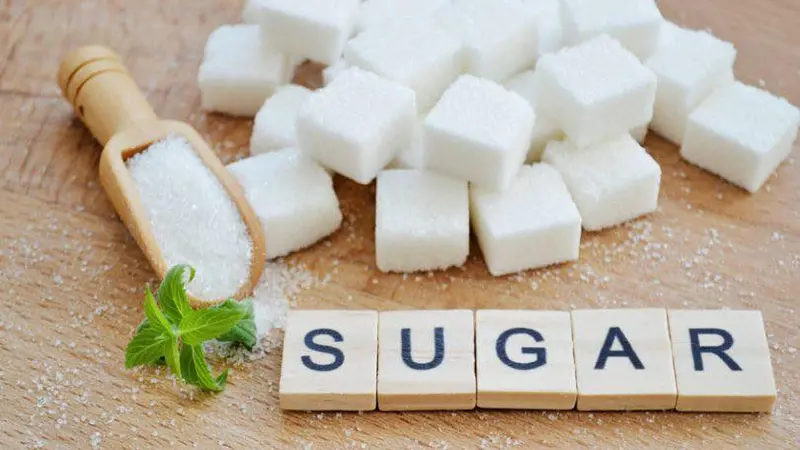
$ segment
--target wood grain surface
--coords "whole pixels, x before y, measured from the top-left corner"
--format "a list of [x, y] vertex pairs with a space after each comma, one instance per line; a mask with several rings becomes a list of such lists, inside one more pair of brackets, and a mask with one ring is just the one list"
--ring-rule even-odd
[[[651, 135], [646, 145], [664, 169], [660, 209], [652, 216], [616, 230], [585, 235], [579, 263], [502, 278], [489, 277], [475, 245], [466, 268], [422, 276], [383, 275], [375, 269], [373, 250], [374, 190], [337, 177], [336, 186], [346, 218], [344, 228], [324, 242], [289, 259], [330, 280], [326, 285], [302, 292], [298, 305], [310, 308], [524, 308], [623, 307], [756, 308], [764, 311], [779, 392], [779, 401], [772, 415], [724, 415], [668, 413], [486, 412], [325, 414], [283, 413], [278, 409], [279, 349], [256, 361], [237, 365], [223, 395], [198, 394], [153, 370], [133, 372], [123, 370], [123, 349], [141, 316], [141, 287], [155, 276], [97, 183], [99, 148], [58, 92], [55, 77], [60, 57], [79, 44], [102, 43], [117, 50], [161, 118], [186, 120], [198, 129], [225, 160], [247, 155], [251, 122], [201, 113], [195, 79], [205, 40], [214, 26], [239, 20], [241, 0], [0, 0], [0, 299], [0, 448], [429, 448], [727, 448], [797, 448], [800, 444], [800, 372], [797, 295], [800, 266], [800, 167], [790, 159], [761, 191], [753, 196], [681, 161], [674, 147]], [[661, 0], [664, 16], [686, 26], [709, 29], [738, 46], [737, 76], [800, 103], [800, 3], [796, 0]], [[310, 87], [319, 84], [318, 68], [306, 66], [300, 76]]]

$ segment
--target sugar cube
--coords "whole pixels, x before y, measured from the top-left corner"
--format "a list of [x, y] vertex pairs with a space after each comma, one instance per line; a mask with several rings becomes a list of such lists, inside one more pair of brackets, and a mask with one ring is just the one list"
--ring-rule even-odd
[[244, 190], [247, 199], [254, 209], [262, 225], [267, 242], [267, 258], [272, 259], [309, 246], [334, 232], [340, 225], [342, 218], [337, 198], [333, 189], [331, 177], [315, 162], [295, 149], [289, 148], [241, 160], [228, 166], [229, 171], [234, 175]]
[[645, 124], [638, 126], [631, 129], [630, 134], [639, 144], [643, 144], [645, 142], [648, 132], [648, 128], [649, 124]]
[[529, 146], [535, 119], [535, 115], [529, 104], [520, 96], [506, 90], [495, 82], [463, 74], [445, 93], [426, 118], [423, 125], [423, 142], [426, 167], [466, 180], [490, 189], [502, 190], [509, 186], [524, 160]]
[[250, 146], [251, 154], [256, 155], [288, 147], [296, 147], [296, 131], [295, 124], [298, 112], [304, 101], [311, 95], [311, 91], [299, 85], [285, 85], [276, 91], [274, 95], [266, 101], [255, 117]]
[[656, 53], [671, 45], [676, 37], [685, 31], [685, 29], [668, 20], [664, 20], [660, 28], [658, 45]]
[[720, 40], [707, 32], [681, 29], [672, 39], [672, 44], [665, 46], [648, 60], [647, 65], [657, 76], [658, 84], [653, 119], [650, 127], [662, 136], [679, 145], [682, 143], [689, 114], [716, 89], [734, 81], [733, 66], [737, 51], [732, 44]]
[[414, 124], [417, 119], [414, 92], [406, 87], [382, 78], [375, 74], [354, 67], [346, 70], [329, 85], [313, 93], [304, 103], [299, 112], [296, 125], [299, 148], [327, 167], [361, 184], [368, 184], [374, 179], [378, 172], [392, 160], [398, 151], [410, 145]]
[[237, 116], [254, 116], [266, 99], [272, 95], [278, 85], [285, 83], [287, 76], [291, 69], [285, 56], [264, 47], [258, 25], [226, 25], [218, 28], [210, 35], [204, 53], [204, 59], [199, 69], [198, 82], [201, 93], [201, 101], [203, 109], [225, 113]]
[[561, 19], [560, 5], [559, 0], [522, 0], [523, 4], [529, 8], [537, 16], [536, 37], [536, 57], [538, 58], [547, 53], [555, 52], [561, 48], [563, 44], [563, 30]]
[[346, 70], [349, 66], [344, 58], [341, 58], [329, 66], [322, 70], [323, 81], [323, 85], [326, 86], [330, 84], [336, 77]]
[[388, 170], [379, 173], [377, 186], [375, 244], [377, 265], [383, 272], [409, 272], [439, 269], [463, 265], [469, 253], [469, 212], [467, 183], [437, 173], [417, 170]]
[[644, 60], [655, 52], [658, 46], [663, 18], [654, 0], [562, 0], [562, 16], [565, 38], [568, 44], [574, 45], [590, 39], [602, 34], [607, 34], [618, 40], [629, 50], [639, 58]]
[[534, 65], [536, 53], [536, 32], [537, 16], [517, 0], [454, 0], [453, 4], [436, 15], [438, 21], [447, 30], [462, 40], [464, 47], [465, 72], [480, 77], [500, 82], [512, 75]]
[[283, 53], [301, 56], [323, 64], [332, 64], [340, 57], [354, 26], [358, 8], [361, 3], [357, 0], [260, 0], [260, 21], [264, 38], [271, 47]]
[[[532, 163], [540, 161], [542, 153], [549, 142], [563, 139], [563, 133], [555, 122], [546, 115], [541, 113], [536, 103], [539, 98], [536, 71], [525, 71], [506, 80], [503, 87], [518, 94], [527, 100], [536, 114], [536, 120], [526, 163]], [[644, 143], [648, 130], [648, 122], [631, 129], [630, 133], [639, 144]]]
[[422, 121], [418, 120], [414, 126], [410, 143], [407, 147], [400, 150], [394, 160], [389, 164], [389, 168], [402, 169], [422, 169], [425, 167], [423, 142], [423, 134]]
[[540, 113], [537, 104], [539, 94], [537, 93], [538, 87], [534, 71], [526, 71], [510, 78], [504, 83], [504, 87], [509, 90], [516, 93], [528, 101], [536, 116], [531, 141], [526, 160], [526, 163], [538, 162], [541, 158], [542, 153], [549, 142], [563, 138], [563, 133], [554, 121], [547, 116]]
[[450, 0], [366, 0], [361, 4], [359, 9], [355, 27], [358, 34], [370, 28], [380, 28], [390, 25], [392, 22], [400, 20], [418, 20], [433, 16], [436, 12], [449, 5]]
[[608, 140], [651, 121], [656, 90], [656, 76], [616, 41], [605, 34], [579, 45], [562, 50], [557, 53], [545, 55], [536, 66], [540, 84], [540, 113], [551, 117], [562, 129], [569, 138], [581, 147]]
[[798, 132], [799, 110], [794, 105], [761, 89], [735, 82], [717, 90], [696, 109], [689, 117], [681, 155], [690, 162], [716, 174], [752, 193], [757, 192], [783, 160], [790, 154]]
[[591, 231], [599, 230], [623, 223], [656, 210], [660, 185], [661, 169], [657, 162], [627, 133], [616, 139], [582, 148], [569, 141], [555, 142], [549, 144], [543, 156], [543, 161], [555, 166], [562, 176], [580, 212], [584, 229]]
[[242, 22], [246, 24], [259, 24], [259, 0], [246, 0], [242, 12]]
[[500, 193], [474, 186], [470, 187], [470, 202], [473, 227], [490, 273], [498, 276], [578, 259], [581, 233], [581, 217], [559, 172], [547, 164], [538, 164], [523, 167], [509, 188]]
[[414, 90], [419, 111], [427, 111], [433, 106], [450, 84], [460, 75], [462, 70], [461, 47], [460, 40], [443, 30], [431, 20], [419, 20], [417, 21], [399, 21], [364, 31], [348, 43], [344, 53], [345, 59], [349, 65], [371, 71]]

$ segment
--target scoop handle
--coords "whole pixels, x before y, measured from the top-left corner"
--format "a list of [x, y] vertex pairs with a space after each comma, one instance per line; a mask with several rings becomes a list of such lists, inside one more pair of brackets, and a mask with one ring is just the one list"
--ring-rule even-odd
[[65, 56], [61, 63], [58, 75], [58, 82], [64, 96], [73, 106], [77, 114], [99, 142], [104, 145], [116, 134], [137, 121], [157, 119], [157, 116], [139, 88], [114, 52], [104, 46], [86, 46], [75, 49]]

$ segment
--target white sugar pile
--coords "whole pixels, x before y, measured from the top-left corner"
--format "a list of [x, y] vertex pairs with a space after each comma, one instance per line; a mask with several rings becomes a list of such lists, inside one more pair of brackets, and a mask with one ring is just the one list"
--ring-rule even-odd
[[266, 263], [260, 283], [255, 289], [253, 295], [253, 305], [258, 338], [266, 338], [273, 329], [283, 329], [286, 315], [291, 305], [295, 303], [297, 295], [302, 291], [313, 287], [318, 281], [315, 276], [300, 266], [288, 266], [282, 261]]
[[127, 164], [149, 218], [157, 242], [168, 265], [188, 264], [196, 269], [196, 278], [187, 288], [194, 296], [214, 300], [227, 298], [235, 294], [248, 277], [252, 252], [252, 244], [245, 225], [235, 205], [217, 179], [195, 153], [184, 137], [170, 136], [129, 159]]

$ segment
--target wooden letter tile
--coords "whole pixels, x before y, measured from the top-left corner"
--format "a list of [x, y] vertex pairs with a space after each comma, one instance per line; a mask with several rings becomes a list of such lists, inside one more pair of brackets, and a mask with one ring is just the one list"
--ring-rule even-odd
[[666, 309], [614, 309], [608, 310], [577, 310], [572, 312], [572, 319], [578, 392], [577, 410], [662, 410], [675, 408], [677, 394], [668, 329]]
[[378, 401], [380, 410], [456, 410], [471, 409], [475, 408], [476, 384], [474, 361], [474, 312], [465, 310], [445, 311], [403, 311], [381, 312], [379, 320], [379, 348]]
[[283, 410], [329, 410], [350, 411], [373, 410], [376, 406], [377, 348], [378, 313], [374, 311], [328, 311], [294, 310], [289, 312], [284, 340], [282, 370], [280, 382], [280, 405]]
[[577, 396], [570, 313], [557, 311], [481, 310], [476, 312], [476, 342], [478, 390], [477, 405], [483, 408], [530, 409], [574, 409]]
[[678, 391], [677, 410], [682, 411], [725, 412], [770, 412], [776, 399], [776, 391], [768, 346], [761, 313], [757, 311], [733, 311], [727, 310], [711, 311], [669, 310], [669, 321]]

